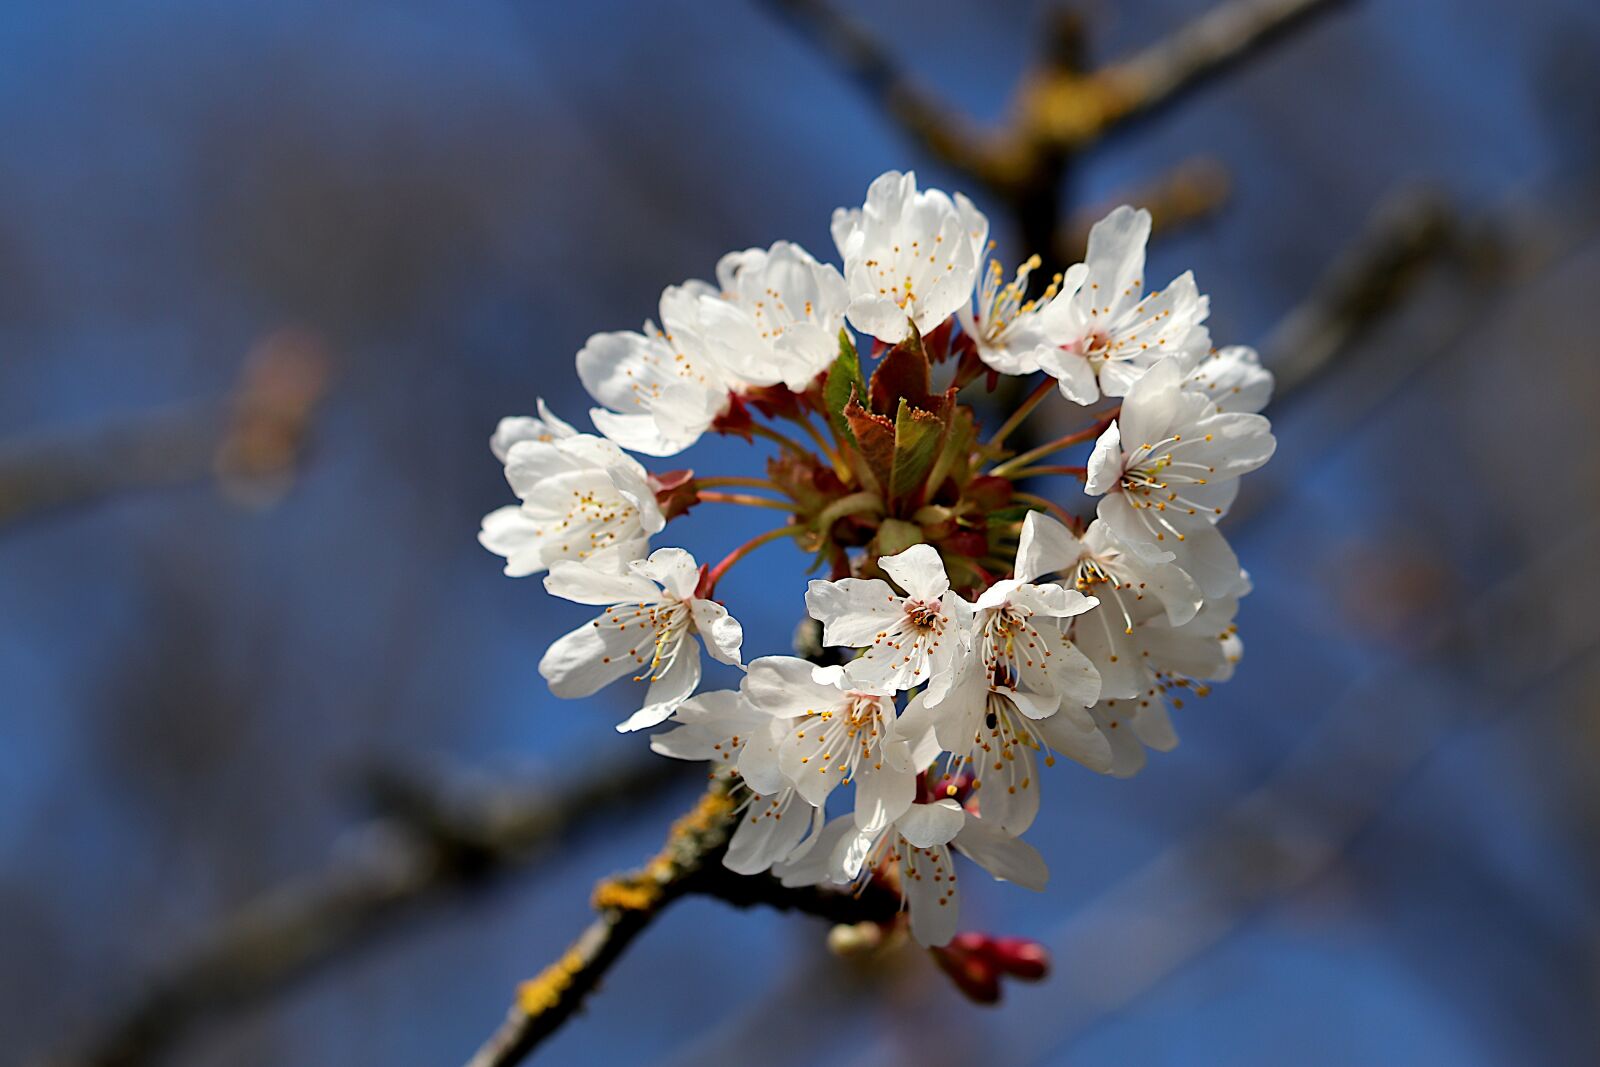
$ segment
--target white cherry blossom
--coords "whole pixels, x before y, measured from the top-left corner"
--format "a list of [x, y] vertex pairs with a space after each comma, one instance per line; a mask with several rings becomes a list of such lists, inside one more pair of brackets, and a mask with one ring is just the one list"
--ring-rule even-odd
[[995, 682], [976, 669], [965, 674], [949, 695], [934, 709], [920, 694], [911, 702], [902, 718], [908, 729], [930, 723], [940, 748], [949, 753], [935, 784], [954, 793], [962, 776], [970, 773], [975, 796], [986, 821], [1011, 836], [1021, 835], [1032, 824], [1040, 808], [1039, 761], [1053, 767], [1057, 752], [1100, 774], [1112, 769], [1111, 745], [1083, 704], [1043, 704], [1028, 694]]
[[906, 593], [900, 596], [883, 580], [847, 578], [836, 581], [812, 580], [805, 597], [807, 611], [822, 623], [824, 644], [865, 649], [858, 657], [842, 667], [815, 668], [817, 681], [827, 683], [843, 679], [851, 688], [890, 693], [927, 683], [930, 699], [937, 700], [947, 692], [966, 653], [973, 606], [951, 591], [943, 561], [934, 547], [922, 543], [878, 560], [881, 567]]
[[[784, 777], [778, 763], [778, 743], [788, 734], [789, 721], [748, 701], [743, 682], [739, 692], [724, 690], [698, 695], [680, 704], [671, 717], [675, 727], [651, 737], [651, 748], [660, 754], [680, 759], [711, 762], [713, 773], [736, 772], [748, 788], [735, 830], [722, 860], [729, 869], [742, 874], [757, 874], [790, 857], [811, 832], [821, 829], [822, 810], [812, 807]], [[760, 659], [750, 666], [759, 671]]]
[[1051, 284], [1039, 298], [1027, 298], [1029, 277], [1042, 263], [1037, 254], [1021, 265], [1012, 281], [1006, 282], [1000, 262], [990, 259], [982, 277], [973, 305], [963, 305], [957, 312], [963, 332], [972, 338], [980, 358], [992, 370], [1011, 375], [1029, 375], [1039, 370], [1042, 362], [1060, 343], [1051, 332], [1061, 333], [1061, 326], [1044, 313], [1056, 296], [1062, 284], [1075, 288], [1086, 271], [1082, 264], [1076, 265], [1062, 278]]
[[1184, 390], [1182, 365], [1169, 360], [1155, 366], [1131, 388], [1118, 417], [1098, 440], [1089, 459], [1085, 492], [1102, 496], [1097, 514], [1128, 545], [1174, 552], [1178, 566], [1193, 576], [1207, 597], [1236, 592], [1242, 582], [1238, 559], [1214, 525], [1236, 495], [1239, 476], [1263, 465], [1276, 449], [1268, 420], [1256, 413], [1222, 413], [1202, 394]]
[[959, 895], [951, 848], [967, 855], [996, 878], [1040, 892], [1048, 880], [1048, 870], [1036, 850], [984, 820], [970, 815], [953, 799], [948, 798], [913, 804], [893, 822], [863, 830], [846, 815], [829, 822], [807, 848], [777, 870], [785, 885], [804, 885], [828, 881], [840, 884], [860, 883], [891, 864], [897, 868], [899, 889], [909, 914], [912, 936], [921, 944], [931, 947], [946, 944], [956, 933], [959, 921]]
[[[608, 438], [627, 449], [653, 456], [672, 456], [694, 444], [728, 406], [730, 385], [725, 370], [714, 362], [692, 332], [678, 338], [647, 322], [642, 333], [617, 332], [592, 335], [577, 356], [577, 371], [586, 389], [603, 407], [590, 410], [594, 425]], [[661, 310], [669, 332], [693, 309], [700, 291], [673, 286], [662, 295]]]
[[680, 704], [671, 715], [672, 728], [650, 736], [650, 749], [662, 755], [681, 760], [710, 762], [712, 773], [735, 773], [757, 794], [772, 795], [784, 790], [786, 783], [777, 762], [777, 744], [785, 732], [785, 721], [747, 702], [739, 691], [719, 690], [696, 695]]
[[542, 572], [558, 560], [584, 561], [616, 572], [648, 552], [650, 536], [660, 531], [665, 521], [643, 467], [610, 441], [574, 432], [544, 411], [544, 421], [527, 419], [509, 427], [503, 421], [491, 447], [505, 448], [505, 476], [522, 503], [500, 508], [483, 518], [479, 539], [483, 546], [506, 559], [505, 573], [516, 578]]
[[539, 397], [537, 404], [538, 416], [510, 416], [501, 419], [490, 441], [491, 451], [503, 463], [507, 460], [510, 449], [516, 443], [527, 440], [548, 443], [577, 436], [579, 431], [555, 415], [548, 407], [543, 399]]
[[554, 565], [544, 583], [550, 594], [579, 603], [608, 606], [599, 617], [555, 641], [538, 665], [554, 694], [563, 698], [585, 697], [631, 673], [634, 681], [650, 683], [641, 708], [617, 728], [623, 732], [649, 727], [666, 719], [697, 689], [702, 672], [696, 636], [715, 660], [738, 666], [743, 630], [721, 605], [696, 595], [699, 572], [692, 555], [681, 549], [662, 547], [645, 560], [631, 563], [627, 573], [618, 574], [567, 561]]
[[1167, 707], [1182, 709], [1186, 696], [1208, 696], [1211, 684], [1228, 680], [1243, 652], [1233, 621], [1238, 601], [1232, 596], [1209, 600], [1198, 614], [1182, 625], [1173, 625], [1168, 616], [1151, 606], [1144, 609], [1149, 615], [1134, 622], [1133, 633], [1124, 640], [1103, 639], [1094, 629], [1083, 629], [1077, 638], [1082, 648], [1101, 668], [1111, 694], [1090, 711], [1113, 747], [1113, 774], [1123, 778], [1136, 772], [1145, 764], [1144, 748], [1169, 752], [1178, 742]]
[[1063, 636], [1064, 621], [1094, 609], [1099, 601], [1077, 589], [1034, 581], [1052, 569], [1048, 564], [1049, 538], [1053, 527], [1064, 531], [1059, 522], [1039, 512], [1031, 512], [1025, 517], [1012, 578], [997, 582], [979, 595], [971, 628], [972, 665], [994, 684], [1020, 692], [1035, 706], [1052, 710], [1064, 700], [1085, 708], [1098, 700], [1100, 685], [1094, 668]]
[[725, 255], [717, 266], [718, 287], [697, 280], [666, 288], [659, 303], [661, 328], [647, 322], [642, 333], [608, 333], [592, 336], [576, 358], [579, 375], [589, 393], [604, 406], [591, 411], [594, 423], [608, 438], [631, 450], [655, 456], [673, 455], [692, 445], [729, 407], [730, 395], [751, 387], [783, 384], [801, 391], [833, 361], [849, 296], [837, 268], [819, 263], [798, 245], [779, 241], [767, 249], [754, 248]]
[[1236, 345], [1216, 350], [1202, 358], [1183, 384], [1186, 390], [1204, 395], [1223, 412], [1259, 413], [1270, 400], [1274, 386], [1274, 375], [1261, 365], [1257, 352], [1248, 346]]
[[740, 874], [757, 874], [768, 870], [802, 852], [818, 837], [825, 819], [823, 809], [811, 807], [794, 787], [786, 786], [773, 795], [752, 794], [740, 814], [740, 820], [731, 838], [723, 859], [724, 866]]
[[705, 335], [717, 358], [739, 384], [758, 386], [782, 384], [795, 391], [804, 391], [836, 358], [849, 295], [844, 279], [835, 266], [820, 263], [797, 244], [780, 240], [768, 249], [754, 248], [728, 254], [719, 262], [716, 273], [721, 292], [715, 297], [701, 297], [714, 303], [704, 312], [714, 325]]
[[1207, 299], [1199, 293], [1191, 273], [1181, 275], [1162, 291], [1144, 292], [1145, 247], [1151, 228], [1150, 212], [1121, 206], [1090, 229], [1085, 262], [1068, 271], [1060, 292], [1039, 314], [1040, 327], [1056, 346], [1040, 353], [1039, 364], [1055, 379], [1066, 398], [1083, 405], [1095, 403], [1101, 396], [1122, 397], [1147, 370], [1163, 359], [1174, 358], [1188, 371], [1210, 348], [1209, 333], [1203, 325], [1209, 310]]
[[811, 805], [822, 807], [833, 790], [844, 783], [855, 785], [855, 817], [861, 826], [880, 825], [898, 816], [914, 799], [917, 772], [936, 752], [923, 751], [920, 765], [911, 738], [903, 737], [896, 727], [896, 709], [891, 693], [853, 689], [842, 676], [827, 682], [816, 681], [814, 664], [794, 657], [776, 656], [752, 661], [741, 689], [746, 701], [782, 721], [776, 748], [781, 773]]
[[1147, 601], [1163, 610], [1170, 625], [1180, 626], [1192, 619], [1203, 604], [1202, 591], [1193, 579], [1173, 563], [1173, 553], [1142, 546], [1136, 549], [1121, 541], [1103, 520], [1094, 520], [1081, 539], [1052, 517], [1039, 515], [1032, 544], [1040, 566], [1045, 572], [1059, 574], [1084, 594], [1098, 598], [1099, 610], [1077, 618], [1070, 627], [1074, 637], [1092, 631], [1109, 651], [1096, 662], [1102, 688], [1100, 696], [1133, 696], [1139, 686], [1129, 673], [1138, 650], [1131, 643], [1136, 621], [1151, 616]]
[[958, 193], [953, 198], [938, 189], [918, 190], [914, 172], [887, 172], [871, 183], [863, 208], [835, 210], [832, 231], [844, 264], [844, 275], [851, 299], [847, 315], [852, 326], [887, 343], [898, 343], [910, 335], [912, 327], [923, 334], [932, 330], [969, 302], [988, 235], [988, 221], [966, 197]]

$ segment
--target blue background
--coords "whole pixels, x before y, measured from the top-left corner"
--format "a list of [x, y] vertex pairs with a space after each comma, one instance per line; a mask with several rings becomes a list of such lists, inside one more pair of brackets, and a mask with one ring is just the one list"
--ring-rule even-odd
[[[334, 380], [296, 483], [272, 508], [244, 507], [212, 482], [112, 496], [0, 528], [0, 1058], [21, 1061], [68, 1046], [234, 906], [361, 845], [360, 773], [375, 765], [431, 766], [463, 779], [558, 784], [644, 747], [613, 732], [623, 696], [555, 703], [534, 669], [545, 643], [584, 618], [476, 546], [479, 516], [510, 498], [485, 442], [498, 416], [529, 411], [538, 395], [575, 420], [586, 408], [570, 359], [590, 331], [636, 327], [666, 283], [708, 274], [722, 251], [789, 237], [831, 259], [827, 218], [882, 170], [916, 166], [925, 183], [958, 187], [803, 39], [757, 4], [508, 1], [106, 4], [61, 0], [0, 10], [0, 444], [13, 456], [228, 393], [250, 348], [285, 326], [314, 332], [332, 353]], [[549, 1063], [1130, 1064], [1593, 1063], [1598, 1055], [1596, 589], [1595, 297], [1600, 291], [1600, 20], [1589, 2], [1360, 3], [1323, 19], [1081, 167], [1066, 198], [1098, 205], [1195, 153], [1223, 161], [1233, 192], [1221, 216], [1153, 247], [1150, 277], [1197, 271], [1218, 341], [1264, 342], [1392, 191], [1424, 184], [1445, 194], [1466, 227], [1506, 238], [1485, 269], [1441, 268], [1348, 361], [1278, 411], [1279, 456], [1247, 486], [1230, 533], [1258, 588], [1239, 616], [1248, 654], [1236, 680], [1179, 714], [1183, 745], [1128, 782], [1057, 767], [1033, 834], [1054, 875], [1044, 895], [963, 879], [969, 924], [1042, 939], [1056, 950], [1056, 974], [990, 1010], [969, 1006], [914, 952], [871, 967], [828, 957], [818, 923], [688, 900], [648, 932], [548, 1053]], [[177, 1048], [177, 1064], [432, 1064], [460, 1062], [500, 1019], [511, 991], [581, 928], [593, 879], [641, 860], [692, 793], [686, 788], [613, 819], [496, 891], [445, 902], [260, 1006], [226, 1016]], [[1041, 4], [876, 1], [852, 8], [924, 82], [979, 119], [997, 120], [1040, 43]], [[798, 610], [802, 560], [778, 545], [723, 584], [751, 655], [784, 649]], [[1205, 8], [1185, 0], [1082, 4], [1096, 57], [1124, 55]], [[701, 509], [669, 538], [713, 559], [762, 522]], [[749, 472], [750, 452], [712, 441], [686, 457], [701, 472]], [[968, 189], [995, 217], [1005, 259], [1023, 257], [996, 204]]]

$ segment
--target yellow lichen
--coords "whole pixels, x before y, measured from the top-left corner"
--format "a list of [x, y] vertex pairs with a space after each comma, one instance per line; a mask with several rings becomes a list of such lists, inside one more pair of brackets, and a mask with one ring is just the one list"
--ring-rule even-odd
[[517, 1005], [525, 1015], [536, 1016], [559, 1004], [564, 993], [572, 983], [576, 974], [584, 965], [583, 956], [574, 949], [569, 949], [560, 959], [546, 967], [538, 976], [520, 984], [517, 993]]

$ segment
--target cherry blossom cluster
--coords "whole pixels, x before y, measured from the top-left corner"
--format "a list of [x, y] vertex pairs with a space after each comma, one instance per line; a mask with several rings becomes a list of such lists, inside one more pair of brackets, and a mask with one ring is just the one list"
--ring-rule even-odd
[[[1157, 290], [1143, 279], [1150, 214], [1122, 206], [1092, 229], [1084, 259], [1040, 286], [1034, 257], [1010, 277], [990, 258], [989, 222], [966, 197], [918, 188], [914, 174], [890, 172], [873, 181], [862, 207], [835, 211], [832, 228], [842, 270], [787, 242], [725, 255], [712, 282], [690, 281], [662, 293], [659, 324], [591, 337], [576, 358], [597, 433], [582, 433], [539, 404], [539, 416], [503, 419], [490, 442], [519, 501], [486, 516], [480, 538], [514, 577], [544, 573], [547, 592], [599, 612], [548, 648], [539, 669], [556, 696], [579, 699], [626, 679], [639, 695], [622, 732], [670, 724], [650, 741], [664, 756], [705, 761], [734, 782], [745, 806], [723, 862], [736, 873], [772, 872], [789, 885], [884, 880], [900, 893], [917, 941], [944, 946], [958, 933], [957, 852], [998, 878], [1041, 890], [1048, 871], [1023, 836], [1038, 815], [1045, 772], [1061, 755], [1096, 773], [1127, 777], [1177, 741], [1169, 711], [1230, 676], [1241, 650], [1233, 618], [1250, 581], [1218, 527], [1244, 475], [1266, 463], [1276, 443], [1262, 414], [1273, 380], [1248, 347], [1214, 348], [1205, 323], [1209, 304], [1188, 272]], [[759, 546], [790, 539], [827, 572], [804, 591], [804, 611], [821, 626], [821, 655], [745, 657], [743, 629], [716, 597], [719, 579]], [[708, 567], [679, 547], [650, 547], [669, 521], [700, 505], [754, 506], [782, 520]], [[652, 473], [629, 453], [672, 457], [711, 432], [775, 445], [762, 473], [705, 477], [686, 469]], [[1083, 412], [1083, 427], [1022, 451], [1007, 446], [1035, 410], [1055, 393]], [[702, 655], [741, 670], [738, 688], [701, 691]], [[978, 413], [999, 407], [999, 426], [984, 433]], [[1039, 494], [1061, 484], [1080, 487], [1058, 500]]]

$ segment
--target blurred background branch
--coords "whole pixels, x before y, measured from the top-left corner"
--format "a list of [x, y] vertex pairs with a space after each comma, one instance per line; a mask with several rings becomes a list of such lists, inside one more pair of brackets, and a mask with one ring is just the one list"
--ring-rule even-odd
[[372, 802], [387, 814], [355, 835], [357, 846], [319, 872], [277, 888], [245, 904], [189, 948], [175, 954], [163, 972], [149, 977], [136, 997], [93, 1026], [80, 1046], [47, 1062], [54, 1067], [130, 1067], [161, 1062], [196, 1025], [245, 1008], [300, 982], [454, 893], [479, 892], [550, 857], [561, 844], [598, 823], [639, 807], [698, 776], [692, 769], [673, 761], [650, 758], [587, 771], [570, 782], [461, 791], [447, 788], [436, 775], [381, 771], [369, 779]]
[[245, 359], [235, 391], [223, 402], [149, 415], [73, 435], [58, 434], [54, 439], [0, 443], [0, 527], [126, 492], [192, 484], [214, 478], [229, 497], [249, 506], [261, 506], [277, 500], [291, 485], [327, 387], [330, 370], [329, 355], [318, 337], [296, 330], [284, 330], [264, 338]]

